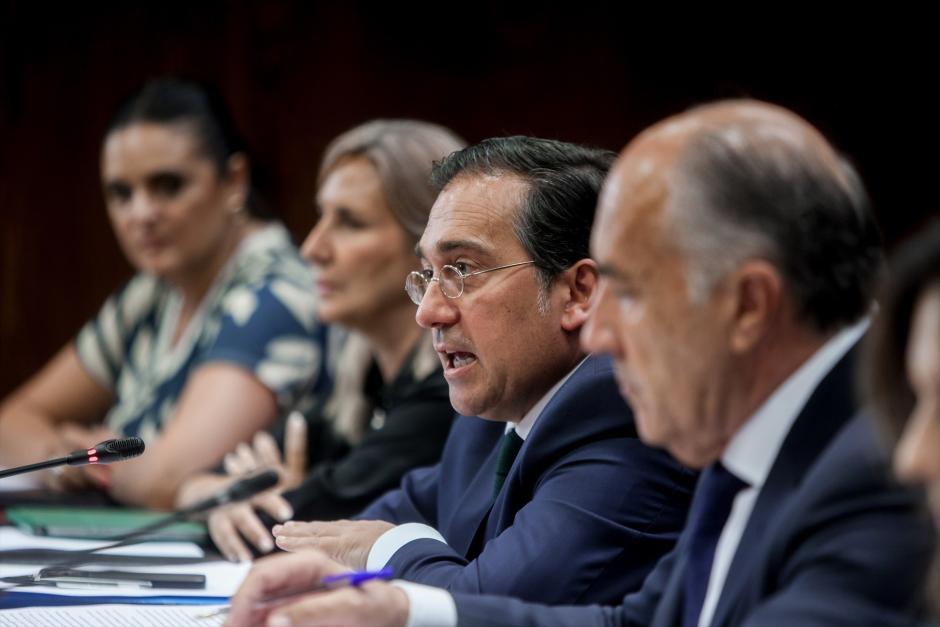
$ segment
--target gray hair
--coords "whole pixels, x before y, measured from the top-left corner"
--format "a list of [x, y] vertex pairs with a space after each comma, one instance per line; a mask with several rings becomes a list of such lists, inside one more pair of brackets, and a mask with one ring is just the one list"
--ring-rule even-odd
[[671, 200], [668, 209], [676, 242], [685, 259], [690, 298], [702, 303], [726, 275], [746, 259], [763, 258], [779, 269], [791, 296], [796, 300], [800, 317], [818, 331], [828, 332], [855, 321], [869, 310], [882, 259], [880, 235], [869, 207], [867, 195], [853, 167], [824, 143], [825, 151], [797, 127], [757, 118], [747, 118], [700, 132], [684, 151], [669, 183]]
[[402, 227], [417, 241], [425, 229], [430, 210], [438, 191], [429, 183], [432, 164], [467, 145], [459, 136], [442, 126], [418, 120], [392, 120], [380, 119], [364, 123], [344, 133], [332, 141], [325, 151], [318, 177], [318, 184], [322, 185], [325, 179], [340, 162], [348, 158], [361, 157], [368, 159], [378, 173], [384, 198], [390, 210]]

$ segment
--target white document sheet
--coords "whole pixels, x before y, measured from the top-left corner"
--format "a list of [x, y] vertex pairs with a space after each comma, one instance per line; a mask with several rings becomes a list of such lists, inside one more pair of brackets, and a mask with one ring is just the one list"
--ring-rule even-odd
[[[109, 544], [109, 541], [60, 538], [32, 535], [10, 526], [0, 526], [0, 550], [31, 549], [84, 550]], [[204, 551], [195, 543], [185, 542], [144, 542], [102, 552], [102, 553], [126, 555], [155, 555], [185, 557], [204, 557]]]
[[221, 615], [210, 618], [199, 618], [204, 614], [223, 606], [158, 606], [136, 605], [86, 605], [65, 607], [37, 607], [6, 610], [0, 610], [0, 627], [85, 627], [89, 625], [106, 625], [110, 627], [184, 627], [188, 626], [217, 627], [223, 624], [225, 616]]
[[[97, 566], [87, 565], [79, 567], [83, 570], [104, 570], [109, 569], [124, 570], [136, 572], [201, 574], [206, 576], [206, 587], [201, 589], [148, 588], [126, 587], [97, 587], [69, 588], [50, 586], [37, 586], [33, 585], [14, 588], [12, 590], [25, 593], [40, 593], [73, 596], [125, 596], [129, 597], [160, 596], [229, 597], [235, 593], [251, 567], [249, 562], [235, 564], [221, 561], [194, 564], [159, 566]], [[0, 576], [5, 577], [32, 574], [36, 573], [43, 567], [39, 565], [0, 565]], [[0, 588], [9, 585], [0, 582]]]

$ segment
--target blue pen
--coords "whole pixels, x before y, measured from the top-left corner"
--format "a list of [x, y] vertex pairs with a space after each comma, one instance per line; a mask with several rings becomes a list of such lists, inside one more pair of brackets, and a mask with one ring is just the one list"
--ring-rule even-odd
[[[358, 586], [367, 581], [376, 579], [387, 580], [393, 578], [393, 571], [389, 566], [377, 571], [353, 571], [332, 575], [325, 577], [315, 586], [301, 591], [270, 597], [256, 603], [255, 609], [267, 609], [281, 604], [285, 601], [313, 592], [333, 589], [344, 586]], [[228, 605], [199, 615], [196, 618], [210, 618], [227, 614], [232, 606]]]

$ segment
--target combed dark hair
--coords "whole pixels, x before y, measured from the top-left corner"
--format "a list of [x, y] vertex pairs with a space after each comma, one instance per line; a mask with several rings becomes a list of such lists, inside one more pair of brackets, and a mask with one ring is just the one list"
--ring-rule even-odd
[[528, 192], [513, 219], [514, 233], [534, 261], [544, 288], [550, 286], [557, 275], [581, 259], [588, 258], [590, 234], [601, 185], [616, 156], [613, 152], [560, 141], [522, 136], [511, 136], [488, 139], [453, 153], [435, 165], [432, 171], [432, 182], [439, 191], [457, 177], [468, 175], [487, 175], [510, 174], [520, 177], [528, 184]]
[[[230, 113], [217, 89], [210, 85], [173, 78], [161, 78], [149, 81], [125, 100], [112, 119], [107, 130], [107, 135], [137, 123], [172, 124], [186, 124], [198, 140], [203, 153], [214, 164], [219, 175], [228, 173], [228, 161], [231, 156], [240, 153], [247, 155], [246, 145], [237, 131]], [[258, 198], [256, 192], [252, 189], [245, 207], [254, 217], [270, 218], [270, 208]]]
[[799, 308], [799, 317], [820, 332], [829, 332], [856, 321], [869, 310], [883, 260], [880, 235], [863, 185], [849, 162], [837, 155], [831, 164], [807, 146], [769, 141], [757, 129], [707, 130], [694, 139], [682, 158], [681, 170], [695, 192], [686, 201], [702, 213], [688, 238], [719, 238], [724, 230], [734, 229], [739, 236], [715, 242], [691, 262], [706, 266], [723, 258], [732, 258], [748, 243], [742, 233], [751, 235], [756, 247], [778, 267]]
[[865, 365], [860, 386], [890, 436], [898, 439], [914, 406], [914, 394], [906, 376], [906, 352], [914, 310], [921, 295], [931, 286], [940, 283], [940, 220], [935, 220], [931, 226], [903, 246], [890, 264], [879, 294], [879, 310], [867, 339]]

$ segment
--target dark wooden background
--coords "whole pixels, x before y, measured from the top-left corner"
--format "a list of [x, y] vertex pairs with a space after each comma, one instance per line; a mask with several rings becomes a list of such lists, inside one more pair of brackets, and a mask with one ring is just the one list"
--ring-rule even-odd
[[824, 23], [819, 13], [768, 5], [750, 12], [694, 14], [677, 6], [656, 17], [633, 14], [632, 5], [589, 2], [506, 4], [489, 0], [475, 3], [319, 3], [299, 1], [70, 3], [14, 0], [0, 3], [0, 398], [11, 390], [72, 336], [111, 290], [130, 275], [107, 224], [98, 182], [98, 156], [103, 130], [118, 101], [146, 78], [170, 73], [217, 83], [225, 95], [250, 146], [262, 190], [298, 240], [311, 228], [314, 176], [321, 151], [332, 137], [367, 118], [402, 116], [424, 118], [448, 125], [471, 141], [498, 134], [525, 133], [621, 148], [636, 132], [657, 119], [711, 98], [746, 95], [771, 100], [794, 109], [816, 124], [856, 162], [871, 191], [889, 244], [894, 245], [936, 210], [937, 37], [928, 17], [906, 14], [896, 19], [883, 14], [837, 16]]

